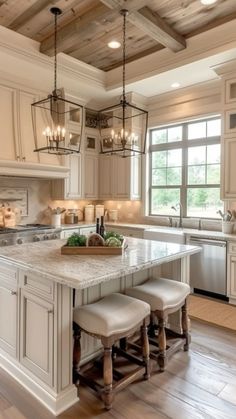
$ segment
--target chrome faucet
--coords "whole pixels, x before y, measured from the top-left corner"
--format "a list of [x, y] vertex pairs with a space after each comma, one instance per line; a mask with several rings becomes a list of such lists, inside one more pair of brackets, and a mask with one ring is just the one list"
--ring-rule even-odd
[[181, 203], [180, 202], [178, 203], [174, 206], [171, 207], [171, 209], [175, 210], [177, 213], [177, 208], [179, 208], [179, 228], [182, 228], [183, 226], [183, 208]]
[[173, 227], [173, 218], [170, 216], [168, 217], [169, 221], [169, 226], [172, 227]]

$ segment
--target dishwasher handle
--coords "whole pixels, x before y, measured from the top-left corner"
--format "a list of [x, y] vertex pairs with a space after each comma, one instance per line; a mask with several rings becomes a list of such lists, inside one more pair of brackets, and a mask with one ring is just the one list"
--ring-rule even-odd
[[226, 247], [226, 243], [225, 241], [210, 239], [208, 239], [191, 236], [189, 240], [191, 243], [195, 243], [199, 245], [203, 244], [208, 245], [210, 245], [220, 247]]

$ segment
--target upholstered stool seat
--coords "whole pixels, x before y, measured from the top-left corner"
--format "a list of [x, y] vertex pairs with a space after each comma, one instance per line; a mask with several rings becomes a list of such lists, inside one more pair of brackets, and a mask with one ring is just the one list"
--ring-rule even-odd
[[[74, 332], [74, 345], [73, 370], [74, 382], [81, 380], [88, 384], [92, 389], [96, 390], [103, 400], [107, 409], [111, 408], [115, 392], [122, 389], [133, 381], [143, 376], [146, 380], [150, 377], [149, 362], [149, 345], [147, 327], [150, 321], [150, 305], [144, 301], [138, 300], [128, 296], [117, 293], [113, 293], [94, 303], [82, 306], [74, 309], [74, 320], [73, 324]], [[104, 348], [103, 367], [103, 375], [104, 387], [88, 377], [88, 370], [85, 369], [86, 365], [80, 368], [80, 340], [81, 330], [90, 335], [100, 340]], [[141, 327], [142, 356], [141, 359], [139, 354], [135, 355], [125, 350], [122, 346], [122, 340], [135, 333]], [[134, 370], [125, 375], [114, 368], [113, 361], [117, 354], [128, 359], [129, 363], [134, 363], [139, 366]], [[121, 342], [121, 347], [117, 346], [117, 342]], [[96, 360], [95, 365], [97, 366], [100, 361]], [[114, 383], [114, 377], [119, 379]], [[92, 362], [89, 362], [90, 367]]]
[[161, 311], [174, 309], [179, 305], [181, 301], [184, 301], [190, 292], [190, 288], [188, 284], [182, 283], [177, 281], [161, 278], [157, 279], [151, 279], [146, 282], [145, 283], [126, 290], [126, 295], [132, 296], [134, 298], [147, 302], [151, 307], [151, 311], [155, 311], [157, 310]]
[[[151, 279], [140, 285], [127, 289], [125, 294], [148, 303], [151, 307], [151, 323], [149, 327], [149, 342], [153, 345], [158, 347], [158, 351], [152, 350], [150, 354], [151, 357], [157, 360], [161, 371], [165, 369], [167, 358], [182, 347], [187, 351], [189, 348], [190, 339], [189, 328], [189, 322], [187, 310], [187, 298], [190, 293], [190, 288], [188, 284], [183, 283], [173, 280], [162, 278]], [[178, 334], [168, 330], [168, 334], [170, 338], [167, 343], [166, 332], [166, 324], [168, 315], [176, 312], [181, 309], [181, 319], [182, 333]], [[156, 328], [158, 330], [158, 334], [156, 337]], [[156, 323], [158, 323], [158, 329], [156, 324]]]
[[123, 334], [127, 332], [132, 328], [136, 327], [142, 320], [150, 314], [150, 307], [148, 303], [118, 293], [114, 293], [107, 296], [97, 302], [79, 307], [74, 312], [74, 321], [84, 330], [90, 333], [106, 337], [119, 334]]

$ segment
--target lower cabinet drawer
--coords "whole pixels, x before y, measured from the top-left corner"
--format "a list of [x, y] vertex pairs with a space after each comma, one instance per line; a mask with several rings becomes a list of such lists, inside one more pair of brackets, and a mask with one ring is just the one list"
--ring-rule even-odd
[[51, 301], [53, 301], [55, 296], [55, 284], [54, 282], [37, 275], [37, 274], [32, 273], [22, 270], [20, 270], [19, 280], [20, 286], [23, 289], [28, 291], [29, 292]]

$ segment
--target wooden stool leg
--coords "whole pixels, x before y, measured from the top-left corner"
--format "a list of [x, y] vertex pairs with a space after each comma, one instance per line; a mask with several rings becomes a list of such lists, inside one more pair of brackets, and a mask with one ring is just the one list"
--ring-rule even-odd
[[155, 314], [153, 313], [151, 313], [150, 319], [150, 323], [148, 329], [148, 334], [150, 338], [154, 338], [156, 335], [156, 331], [157, 327], [155, 323]]
[[120, 341], [120, 347], [122, 350], [127, 351], [127, 338], [121, 338]]
[[189, 331], [189, 325], [188, 310], [187, 299], [186, 299], [184, 304], [181, 309], [182, 313], [182, 323], [183, 335], [186, 341], [186, 342], [184, 345], [184, 351], [188, 351], [189, 349], [190, 339], [191, 337]]
[[147, 325], [145, 319], [141, 328], [142, 346], [142, 350], [143, 360], [145, 364], [145, 372], [144, 377], [145, 379], [149, 379], [150, 377], [150, 361], [149, 356], [150, 352], [149, 348], [148, 329]]
[[113, 397], [114, 397], [112, 387], [113, 379], [113, 375], [112, 354], [112, 348], [110, 347], [105, 347], [104, 350], [103, 372], [104, 384], [104, 391], [102, 395], [102, 398], [104, 402], [105, 406], [107, 410], [111, 409], [112, 405]]
[[166, 362], [166, 339], [165, 324], [166, 322], [163, 313], [157, 315], [159, 324], [158, 343], [159, 348], [158, 361], [157, 360], [161, 372], [165, 370]]
[[73, 352], [73, 382], [75, 385], [78, 381], [79, 367], [81, 356], [81, 347], [80, 343], [81, 335], [81, 330], [79, 326], [74, 322], [73, 323], [73, 337], [74, 341]]

